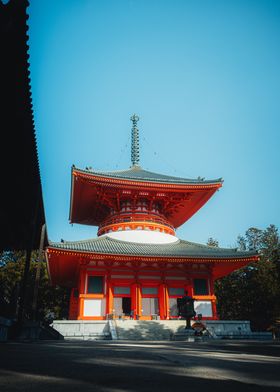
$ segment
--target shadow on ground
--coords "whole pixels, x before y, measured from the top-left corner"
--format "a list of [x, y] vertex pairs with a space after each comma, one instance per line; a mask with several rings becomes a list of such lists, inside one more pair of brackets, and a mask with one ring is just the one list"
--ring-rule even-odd
[[[230, 343], [201, 344], [193, 343], [169, 342], [39, 342], [37, 343], [9, 343], [0, 345], [1, 355], [0, 360], [1, 370], [0, 387], [1, 391], [38, 391], [42, 392], [71, 391], [81, 390], [86, 391], [114, 392], [125, 391], [171, 391], [188, 389], [193, 392], [205, 390], [212, 391], [258, 391], [278, 391], [280, 383], [279, 372], [279, 345], [266, 344], [266, 351], [260, 344]], [[274, 354], [267, 355], [272, 350]]]

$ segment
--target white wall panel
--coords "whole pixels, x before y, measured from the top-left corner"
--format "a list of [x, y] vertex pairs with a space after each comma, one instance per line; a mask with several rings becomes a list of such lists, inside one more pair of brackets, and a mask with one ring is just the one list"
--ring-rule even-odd
[[213, 317], [212, 308], [212, 306], [211, 301], [195, 301], [194, 303], [194, 307], [197, 314], [202, 314], [202, 316], [207, 317]]
[[84, 302], [84, 316], [87, 317], [97, 317], [104, 316], [105, 314], [105, 304], [103, 299], [85, 299]]

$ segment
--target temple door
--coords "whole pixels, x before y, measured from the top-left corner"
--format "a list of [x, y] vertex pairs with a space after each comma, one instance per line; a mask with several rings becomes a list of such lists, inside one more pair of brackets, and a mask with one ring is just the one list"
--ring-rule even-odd
[[117, 317], [122, 315], [123, 311], [122, 304], [122, 298], [120, 297], [114, 297], [114, 313]]

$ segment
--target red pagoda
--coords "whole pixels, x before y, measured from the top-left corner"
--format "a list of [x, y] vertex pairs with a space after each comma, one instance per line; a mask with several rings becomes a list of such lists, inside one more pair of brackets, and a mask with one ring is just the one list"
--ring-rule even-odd
[[195, 310], [205, 319], [217, 319], [214, 280], [259, 259], [256, 252], [242, 252], [235, 249], [212, 247], [179, 239], [175, 236], [175, 230], [194, 215], [222, 185], [222, 179], [211, 180], [182, 178], [164, 175], [144, 170], [139, 164], [139, 135], [137, 125], [139, 117], [132, 115], [132, 144], [131, 155], [132, 165], [129, 170], [106, 172], [100, 172], [89, 169], [83, 170], [72, 166], [72, 178], [70, 212], [70, 223], [98, 226], [98, 238], [73, 242], [51, 243], [46, 252], [50, 277], [53, 285], [59, 285], [71, 288], [69, 320], [98, 320], [123, 317], [146, 320], [155, 318], [168, 319], [178, 318], [177, 299], [182, 297], [187, 289], [195, 300]]

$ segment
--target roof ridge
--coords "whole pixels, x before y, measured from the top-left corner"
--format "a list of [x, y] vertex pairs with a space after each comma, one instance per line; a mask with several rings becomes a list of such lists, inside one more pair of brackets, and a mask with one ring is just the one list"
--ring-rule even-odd
[[[102, 175], [110, 177], [117, 176], [122, 178], [122, 173], [123, 175], [131, 173], [131, 175], [138, 172], [143, 172], [156, 177], [137, 177], [132, 178], [141, 181], [141, 180], [152, 181], [160, 182], [161, 181], [167, 181], [176, 183], [177, 180], [180, 183], [189, 183], [187, 182], [198, 184], [220, 183], [224, 180], [220, 177], [215, 179], [205, 180], [201, 178], [189, 178], [167, 174], [163, 174], [144, 169], [141, 167], [137, 168], [137, 171], [134, 166], [127, 169], [121, 170], [104, 171], [89, 169], [82, 169], [75, 167], [73, 169], [85, 173], [94, 175]], [[125, 179], [129, 179], [128, 175]]]
[[189, 257], [197, 259], [214, 258], [220, 259], [227, 258], [240, 258], [257, 256], [257, 252], [253, 251], [244, 251], [237, 252], [236, 249], [212, 247], [205, 245], [178, 239], [178, 241], [171, 243], [160, 244], [150, 243], [142, 243], [118, 240], [105, 235], [96, 238], [78, 241], [60, 242], [56, 243], [52, 241], [49, 246], [63, 250], [76, 251], [111, 254], [117, 253], [115, 254], [146, 256], [150, 255], [157, 257]]
[[181, 240], [181, 241], [186, 243], [188, 244], [195, 245], [202, 248], [212, 249], [216, 249], [224, 251], [225, 250], [238, 251], [238, 248], [234, 247], [236, 248], [230, 248], [220, 247], [218, 246], [216, 247], [205, 244], [202, 244], [190, 241], [185, 240]]
[[53, 244], [63, 244], [61, 243], [69, 244], [82, 243], [86, 243], [90, 241], [94, 241], [94, 242], [100, 238], [101, 237], [96, 237], [98, 238], [91, 238], [82, 240], [70, 241], [62, 240], [64, 241], [49, 241], [50, 247]]

